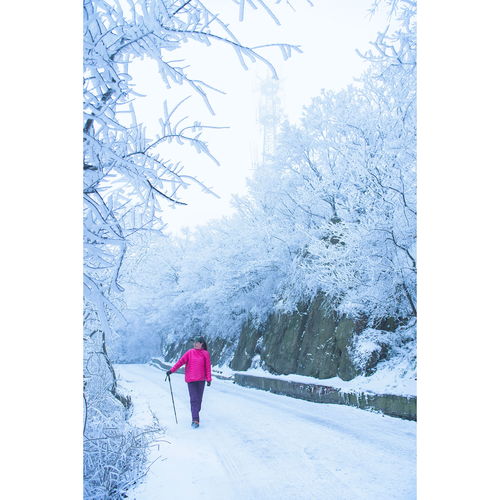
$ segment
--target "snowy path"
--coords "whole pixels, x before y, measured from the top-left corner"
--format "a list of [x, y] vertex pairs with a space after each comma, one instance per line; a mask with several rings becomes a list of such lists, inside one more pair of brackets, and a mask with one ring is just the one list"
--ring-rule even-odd
[[122, 391], [131, 394], [134, 405], [132, 423], [141, 426], [152, 422], [152, 411], [166, 429], [163, 442], [151, 449], [151, 460], [156, 460], [143, 482], [130, 492], [130, 498], [137, 500], [156, 500], [186, 498], [228, 500], [330, 499], [337, 500], [409, 500], [416, 498], [415, 423], [344, 406], [314, 403], [238, 386], [228, 381], [214, 379], [212, 386], [205, 389], [200, 429], [190, 429], [189, 399], [183, 374], [173, 374], [171, 378], [179, 424], [175, 423], [168, 383], [164, 381], [165, 374], [156, 368], [146, 365], [115, 365]]

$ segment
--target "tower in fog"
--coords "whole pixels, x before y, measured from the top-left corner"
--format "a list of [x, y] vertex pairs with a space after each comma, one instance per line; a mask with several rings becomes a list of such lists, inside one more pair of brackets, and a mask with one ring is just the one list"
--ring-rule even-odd
[[279, 81], [268, 76], [266, 79], [260, 79], [259, 86], [259, 92], [260, 96], [258, 114], [258, 120], [261, 130], [261, 159], [264, 160], [275, 152], [277, 136], [280, 120], [280, 112], [281, 108], [278, 94], [279, 90]]

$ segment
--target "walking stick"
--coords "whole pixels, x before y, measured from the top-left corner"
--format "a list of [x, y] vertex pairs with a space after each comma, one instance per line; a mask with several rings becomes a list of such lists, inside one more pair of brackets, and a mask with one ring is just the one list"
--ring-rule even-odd
[[170, 377], [167, 372], [166, 377], [165, 381], [168, 378], [172, 400], [174, 412], [175, 417], [176, 421], [176, 424], [178, 424], [176, 413], [175, 405], [172, 388], [171, 384]]

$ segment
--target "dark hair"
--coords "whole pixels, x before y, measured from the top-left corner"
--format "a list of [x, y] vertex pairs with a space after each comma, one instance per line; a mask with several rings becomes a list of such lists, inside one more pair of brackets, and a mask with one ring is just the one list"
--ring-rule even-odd
[[207, 350], [207, 345], [204, 337], [200, 336], [196, 336], [198, 337], [194, 337], [193, 340], [195, 342], [200, 342], [202, 344], [202, 348], [205, 350]]

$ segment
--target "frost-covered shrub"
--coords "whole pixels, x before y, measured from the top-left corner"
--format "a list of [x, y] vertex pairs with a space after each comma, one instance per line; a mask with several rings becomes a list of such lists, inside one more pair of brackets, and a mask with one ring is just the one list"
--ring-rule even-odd
[[115, 404], [109, 396], [105, 405], [101, 399], [100, 409], [88, 406], [85, 417], [84, 444], [84, 500], [112, 500], [125, 498], [127, 490], [137, 482], [146, 473], [147, 454], [148, 446], [156, 434], [160, 431], [159, 427], [151, 427], [144, 429], [139, 429], [128, 424], [123, 415], [124, 408], [117, 400]]
[[386, 331], [371, 328], [367, 328], [353, 338], [352, 344], [349, 348], [350, 357], [355, 367], [364, 374], [369, 374], [373, 372], [378, 362], [382, 359], [387, 356], [392, 341], [394, 340], [391, 333]]
[[355, 336], [349, 348], [349, 355], [354, 365], [359, 371], [365, 375], [369, 375], [380, 369], [388, 369], [400, 372], [400, 376], [406, 376], [410, 371], [415, 373], [416, 365], [416, 323], [413, 318], [410, 322], [397, 328], [395, 331], [388, 331], [372, 328], [367, 328]]
[[399, 327], [394, 333], [395, 340], [391, 345], [389, 355], [386, 360], [380, 362], [377, 368], [379, 370], [388, 370], [400, 377], [404, 377], [416, 379], [416, 371], [417, 367], [416, 350], [417, 334], [416, 319], [412, 318], [408, 323]]

